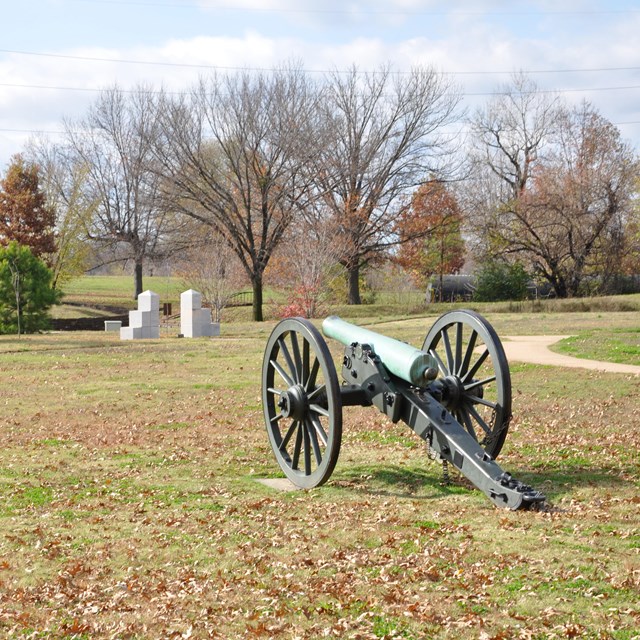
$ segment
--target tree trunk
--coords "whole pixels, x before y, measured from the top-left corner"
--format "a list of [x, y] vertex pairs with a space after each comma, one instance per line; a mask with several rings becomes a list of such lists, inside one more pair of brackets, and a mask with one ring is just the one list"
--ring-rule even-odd
[[134, 288], [135, 290], [134, 295], [134, 299], [137, 299], [139, 295], [143, 292], [143, 264], [141, 260], [135, 264], [134, 277]]
[[568, 297], [569, 292], [565, 280], [560, 276], [556, 276], [551, 279], [551, 283], [554, 290], [557, 298], [564, 299]]
[[21, 317], [22, 311], [20, 293], [20, 285], [21, 281], [20, 272], [16, 264], [8, 261], [9, 268], [12, 276], [12, 283], [14, 290], [16, 302], [17, 326], [17, 334], [19, 338], [21, 334]]
[[348, 281], [347, 304], [352, 305], [361, 305], [361, 301], [359, 283], [360, 265], [357, 264], [353, 266], [347, 267]]
[[252, 278], [253, 298], [252, 310], [253, 316], [253, 320], [257, 322], [263, 322], [263, 313], [262, 309], [263, 303], [263, 297], [262, 274], [255, 274]]

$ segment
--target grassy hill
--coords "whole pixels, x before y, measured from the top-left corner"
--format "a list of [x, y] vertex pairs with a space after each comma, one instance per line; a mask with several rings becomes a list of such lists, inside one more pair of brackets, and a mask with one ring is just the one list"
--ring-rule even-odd
[[[640, 337], [638, 333], [640, 305], [640, 294], [583, 299], [488, 303], [424, 304], [421, 291], [407, 292], [382, 292], [377, 295], [375, 303], [356, 306], [341, 304], [323, 304], [323, 316], [335, 314], [363, 325], [394, 322], [412, 318], [424, 319], [425, 333], [434, 318], [454, 308], [470, 308], [492, 317], [499, 330], [503, 325], [517, 328], [515, 332], [521, 335], [549, 333], [561, 333], [560, 327], [569, 319], [562, 315], [570, 314], [583, 319], [570, 324], [580, 333], [576, 337], [558, 344], [553, 348], [575, 356], [636, 364], [640, 363]], [[71, 281], [65, 288], [63, 303], [53, 309], [53, 318], [104, 317], [125, 313], [137, 306], [132, 294], [132, 280], [130, 276], [87, 276]], [[159, 294], [162, 302], [171, 302], [175, 313], [179, 312], [179, 295], [187, 286], [181, 279], [166, 277], [146, 277], [143, 285]], [[223, 324], [251, 323], [251, 309], [247, 307], [227, 308], [223, 313]], [[268, 322], [277, 320], [283, 293], [268, 290], [265, 296], [265, 316]], [[626, 320], [614, 331], [610, 331], [609, 316], [614, 313]], [[420, 345], [424, 336], [416, 336], [415, 343]]]
[[[64, 287], [64, 304], [78, 306], [85, 308], [109, 308], [123, 310], [136, 308], [136, 303], [133, 293], [133, 280], [131, 276], [84, 276], [68, 282]], [[178, 303], [180, 294], [186, 288], [179, 278], [148, 276], [143, 281], [144, 289], [151, 289], [160, 295], [164, 302]]]
[[[519, 302], [485, 303], [439, 303], [425, 304], [423, 291], [382, 291], [375, 294], [375, 303], [351, 306], [337, 302], [325, 303], [324, 308], [329, 314], [338, 312], [346, 317], [382, 316], [387, 315], [414, 315], [426, 313], [437, 313], [456, 307], [470, 307], [480, 311], [503, 312], [552, 312], [599, 311], [640, 311], [640, 294], [564, 300], [553, 299]], [[65, 284], [63, 305], [71, 305], [89, 309], [112, 308], [123, 310], [135, 308], [136, 303], [133, 294], [133, 284], [131, 276], [83, 276]], [[143, 288], [152, 290], [160, 295], [161, 301], [179, 305], [180, 293], [190, 286], [183, 279], [174, 277], [145, 276]], [[282, 302], [284, 293], [267, 289], [265, 293], [266, 309]]]

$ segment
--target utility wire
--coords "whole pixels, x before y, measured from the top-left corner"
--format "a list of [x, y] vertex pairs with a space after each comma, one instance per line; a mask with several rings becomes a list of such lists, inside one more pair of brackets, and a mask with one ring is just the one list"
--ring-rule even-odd
[[223, 5], [213, 2], [162, 2], [142, 0], [70, 0], [76, 3], [83, 4], [97, 4], [123, 6], [139, 6], [153, 8], [180, 8], [210, 10], [244, 13], [305, 14], [353, 15], [355, 13], [363, 15], [397, 15], [410, 17], [419, 16], [527, 16], [535, 15], [565, 16], [580, 16], [615, 15], [638, 14], [640, 10], [632, 9], [561, 10], [526, 10], [522, 11], [508, 10], [504, 11], [498, 10], [426, 10], [380, 9], [357, 8], [345, 9], [314, 9], [302, 8], [236, 7], [229, 5]]
[[[166, 67], [195, 68], [218, 70], [249, 71], [277, 71], [274, 67], [227, 66], [204, 64], [166, 62], [87, 56], [79, 56], [38, 52], [0, 49], [0, 53], [19, 55], [73, 60], [93, 62], [100, 62], [144, 65]], [[640, 71], [640, 66], [633, 66], [629, 67], [606, 67], [588, 68], [521, 70], [525, 75], [536, 74], [609, 72], [622, 71]], [[513, 74], [513, 70], [484, 70], [462, 71], [441, 71], [442, 75], [508, 75]], [[330, 73], [332, 70], [312, 69], [297, 69], [300, 71], [314, 73]], [[391, 73], [400, 74], [409, 74], [411, 71], [399, 71]], [[358, 71], [358, 73], [378, 73], [375, 71]]]
[[[0, 133], [38, 134], [55, 135], [64, 135], [67, 131], [61, 130], [26, 129], [14, 128], [0, 128]], [[452, 132], [441, 132], [440, 135], [443, 136], [453, 137], [462, 135], [466, 135], [469, 131], [462, 130]], [[611, 124], [615, 126], [632, 125], [636, 125], [640, 124], [640, 120], [638, 121], [611, 122]], [[74, 130], [73, 133], [83, 135], [89, 133], [82, 130]]]
[[[626, 90], [635, 90], [640, 89], [640, 85], [628, 85], [624, 86], [593, 87], [577, 88], [545, 89], [539, 89], [523, 92], [509, 91], [467, 92], [461, 92], [457, 94], [463, 97], [489, 97], [505, 95], [532, 95], [542, 93], [552, 94], [611, 91]], [[60, 91], [99, 93], [104, 91], [106, 87], [89, 88], [91, 87], [79, 87], [57, 86], [23, 84], [11, 83], [0, 83], [0, 87]], [[189, 95], [190, 91], [164, 91], [148, 89], [143, 89], [142, 93], [153, 95], [167, 94], [170, 95]], [[139, 89], [119, 89], [122, 93], [129, 94], [140, 93]]]

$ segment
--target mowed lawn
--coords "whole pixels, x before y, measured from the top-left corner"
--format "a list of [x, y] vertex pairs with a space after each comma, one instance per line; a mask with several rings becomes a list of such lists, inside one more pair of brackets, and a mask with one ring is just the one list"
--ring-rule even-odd
[[[328, 485], [309, 491], [277, 492], [257, 480], [282, 476], [269, 447], [262, 414], [260, 391], [263, 350], [274, 323], [237, 323], [223, 324], [221, 338], [188, 340], [164, 334], [160, 340], [125, 342], [108, 333], [61, 333], [22, 337], [0, 336], [0, 638], [305, 638], [515, 639], [578, 638], [629, 640], [640, 637], [640, 377], [512, 363], [515, 419], [499, 462], [507, 471], [547, 493], [549, 506], [542, 512], [500, 511], [460, 477], [443, 487], [441, 466], [430, 458], [424, 444], [403, 424], [390, 424], [375, 408], [346, 408], [341, 458]], [[488, 314], [501, 335], [540, 333], [593, 335], [606, 329], [637, 349], [638, 313], [582, 314]], [[435, 317], [371, 323], [368, 327], [420, 345]], [[331, 345], [338, 363], [340, 346]]]

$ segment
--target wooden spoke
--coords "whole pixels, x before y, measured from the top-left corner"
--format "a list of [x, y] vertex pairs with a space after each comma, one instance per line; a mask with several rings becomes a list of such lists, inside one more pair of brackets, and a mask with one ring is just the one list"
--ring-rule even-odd
[[492, 433], [492, 429], [478, 412], [472, 404], [469, 408], [469, 411], [474, 418], [478, 425], [483, 429], [485, 433], [490, 434]]
[[439, 373], [443, 376], [447, 376], [449, 372], [446, 366], [442, 360], [438, 352], [433, 349], [429, 349], [429, 354], [435, 358], [438, 364]]
[[324, 408], [319, 405], [315, 404], [311, 404], [309, 407], [310, 411], [314, 412], [314, 413], [328, 417], [330, 416], [330, 414], [329, 410]]
[[462, 360], [463, 336], [463, 325], [460, 321], [456, 325], [456, 332], [455, 355], [454, 370], [456, 375], [461, 376]]
[[455, 364], [452, 350], [448, 332], [447, 330], [442, 330], [442, 336], [445, 349], [446, 359], [447, 363], [446, 368], [447, 373], [453, 373], [454, 371]]
[[471, 359], [477, 342], [478, 334], [475, 330], [473, 330], [469, 339], [465, 353], [465, 355], [459, 371], [458, 375], [462, 377], [468, 372]]
[[326, 387], [323, 383], [322, 385], [318, 386], [307, 396], [307, 400], [310, 402], [318, 396], [322, 394]]
[[496, 381], [496, 376], [495, 375], [488, 377], [481, 380], [477, 380], [471, 383], [463, 385], [466, 392], [469, 392], [480, 387], [483, 387], [491, 383]]
[[294, 331], [289, 333], [294, 359], [294, 367], [296, 382], [303, 385], [304, 379], [304, 373], [298, 340], [297, 335]]
[[274, 361], [270, 361], [272, 366], [289, 386], [293, 386], [294, 382], [292, 378], [287, 374], [279, 363]]
[[283, 338], [279, 344], [282, 355], [284, 360], [288, 367], [290, 374], [290, 378], [294, 383], [299, 381], [296, 379], [297, 373], [296, 368], [285, 342]]
[[308, 391], [314, 389], [318, 373], [320, 369], [320, 361], [316, 358], [315, 358], [305, 386], [305, 390]]
[[318, 438], [318, 433], [311, 419], [307, 419], [305, 422], [308, 435], [312, 446], [316, 464], [320, 464], [322, 460], [322, 455], [320, 445]]

